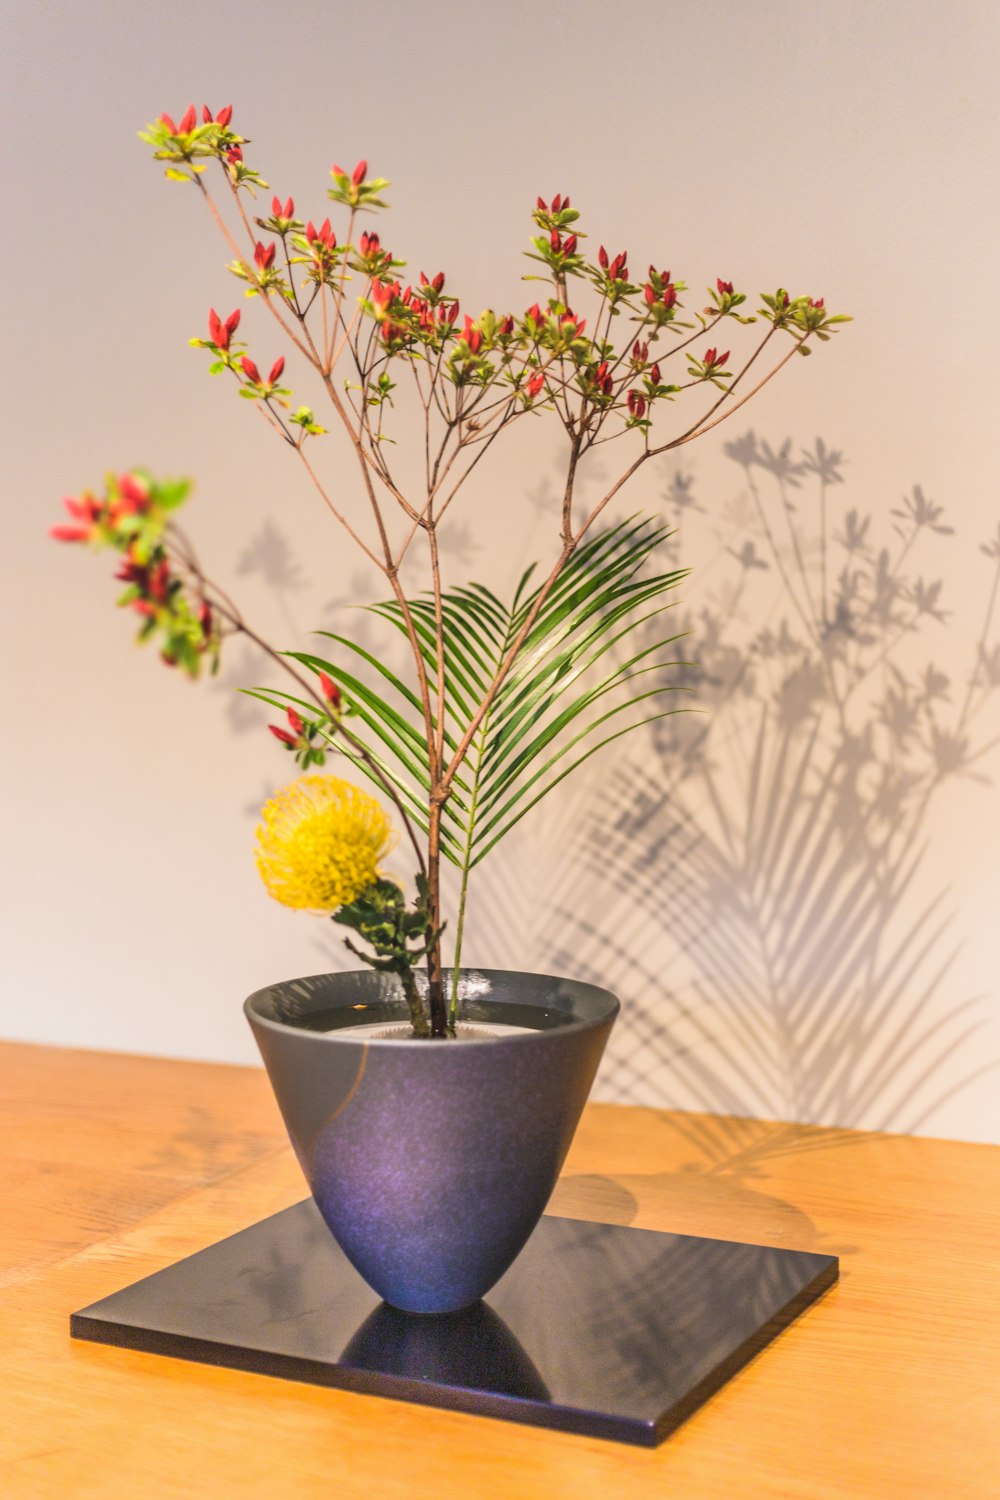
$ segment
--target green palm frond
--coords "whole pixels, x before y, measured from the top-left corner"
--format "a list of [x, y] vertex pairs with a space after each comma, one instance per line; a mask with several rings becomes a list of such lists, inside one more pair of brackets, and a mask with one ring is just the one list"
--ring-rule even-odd
[[[656, 520], [634, 516], [581, 545], [544, 601], [453, 782], [442, 820], [443, 853], [465, 872], [482, 860], [530, 809], [603, 746], [669, 712], [660, 706], [664, 695], [682, 690], [666, 673], [677, 661], [668, 650], [679, 636], [664, 633], [660, 618], [669, 607], [664, 597], [686, 576], [685, 571], [654, 572], [645, 565], [668, 530]], [[420, 828], [426, 831], [430, 772], [420, 700], [416, 692], [376, 656], [344, 635], [319, 632], [379, 679], [379, 692], [341, 665], [315, 653], [289, 653], [308, 668], [328, 673], [341, 689], [351, 714], [350, 728], [372, 758], [369, 766], [334, 733], [330, 742], [369, 777], [388, 776]], [[478, 583], [446, 591], [442, 600], [445, 693], [443, 734], [446, 761], [454, 751], [540, 598], [531, 568], [522, 577], [509, 605]], [[434, 598], [424, 595], [407, 602], [430, 683], [438, 680]], [[370, 605], [371, 612], [407, 636], [407, 626], [398, 601]], [[265, 702], [294, 704], [304, 717], [314, 716], [314, 707], [279, 693], [259, 692]]]

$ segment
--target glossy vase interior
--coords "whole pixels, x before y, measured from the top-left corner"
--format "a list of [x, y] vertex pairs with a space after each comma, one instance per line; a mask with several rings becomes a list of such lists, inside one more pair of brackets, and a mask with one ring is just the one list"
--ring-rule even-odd
[[405, 1037], [359, 1039], [345, 1029], [309, 1031], [309, 1018], [322, 1011], [343, 1010], [357, 1024], [388, 1018], [406, 1020], [406, 1009], [391, 978], [369, 971], [294, 979], [262, 989], [248, 999], [245, 1008], [294, 1148], [325, 1222], [354, 1266], [386, 1302], [407, 1312], [450, 1313], [475, 1304], [508, 1269], [536, 1225], [556, 1182], [619, 1007], [610, 992], [577, 981], [505, 971], [461, 970], [459, 1017], [475, 1021], [485, 998], [493, 1014], [523, 1016], [526, 1006], [548, 1017], [547, 1030], [519, 1029], [478, 1041], [428, 1041]]

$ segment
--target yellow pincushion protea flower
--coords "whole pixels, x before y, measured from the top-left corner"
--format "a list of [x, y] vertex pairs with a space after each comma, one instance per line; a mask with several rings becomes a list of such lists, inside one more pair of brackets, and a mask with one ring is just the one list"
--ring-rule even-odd
[[305, 775], [275, 794], [264, 806], [257, 832], [256, 863], [270, 896], [289, 907], [325, 915], [354, 900], [379, 876], [379, 862], [391, 848], [395, 838], [388, 818], [373, 797], [341, 779], [327, 775]]

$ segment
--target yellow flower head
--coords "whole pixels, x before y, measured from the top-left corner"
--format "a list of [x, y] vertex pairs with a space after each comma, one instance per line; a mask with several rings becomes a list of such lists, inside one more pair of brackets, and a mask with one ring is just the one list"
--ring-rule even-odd
[[375, 798], [334, 776], [314, 774], [303, 776], [280, 791], [264, 805], [257, 833], [256, 864], [270, 896], [288, 907], [326, 914], [353, 900], [379, 876], [379, 863], [394, 843], [392, 827]]

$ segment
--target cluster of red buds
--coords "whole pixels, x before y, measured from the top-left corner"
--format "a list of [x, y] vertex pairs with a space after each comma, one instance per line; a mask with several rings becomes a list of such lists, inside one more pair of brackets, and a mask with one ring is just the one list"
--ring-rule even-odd
[[442, 296], [446, 281], [445, 273], [441, 271], [437, 273], [430, 280], [422, 270], [419, 274], [419, 283], [423, 295], [432, 305], [436, 305]]
[[705, 379], [712, 379], [719, 375], [727, 374], [724, 367], [731, 351], [727, 350], [720, 353], [714, 346], [707, 349], [700, 364], [697, 360], [692, 359], [689, 372], [698, 378]]
[[195, 127], [197, 118], [195, 106], [191, 104], [178, 123], [175, 123], [171, 116], [165, 112], [159, 117], [162, 124], [175, 136], [188, 135]]
[[464, 321], [464, 327], [461, 338], [472, 354], [478, 354], [482, 348], [483, 340], [483, 335], [481, 330], [470, 316], [466, 315]]
[[577, 250], [578, 238], [575, 233], [569, 234], [564, 241], [558, 229], [554, 229], [550, 232], [549, 241], [550, 249], [557, 255], [564, 257], [569, 257]]
[[49, 528], [49, 535], [60, 541], [75, 542], [96, 540], [100, 534], [101, 524], [106, 518], [106, 503], [87, 493], [80, 497], [65, 497], [62, 503], [74, 521], [70, 524], [63, 523], [54, 525]]
[[288, 197], [283, 204], [276, 194], [272, 199], [272, 213], [275, 222], [287, 229], [294, 220], [294, 201], [292, 197]]
[[670, 271], [657, 272], [652, 264], [649, 268], [649, 279], [643, 287], [643, 297], [650, 312], [658, 322], [668, 321], [677, 302], [677, 288], [670, 278]]
[[279, 356], [274, 362], [266, 380], [262, 379], [260, 372], [253, 360], [245, 355], [240, 358], [240, 365], [244, 374], [249, 382], [267, 392], [272, 390], [280, 379], [284, 369], [285, 361], [283, 356]]
[[[361, 159], [356, 165], [349, 179], [352, 187], [357, 188], [363, 184], [367, 174], [367, 163], [366, 159]], [[349, 175], [338, 165], [334, 163], [331, 168], [331, 172], [334, 177], [347, 180]]]
[[555, 194], [550, 204], [538, 196], [533, 216], [540, 227], [548, 231], [565, 228], [579, 218], [579, 213], [571, 207], [569, 195]]
[[598, 264], [607, 275], [609, 281], [628, 281], [627, 251], [621, 252], [611, 260], [603, 244], [598, 250]]
[[581, 382], [584, 393], [603, 402], [611, 399], [614, 392], [614, 382], [610, 369], [609, 362], [605, 359], [587, 369]]
[[232, 337], [240, 323], [241, 314], [239, 309], [234, 310], [224, 321], [219, 318], [214, 309], [209, 309], [209, 323], [210, 341], [221, 351], [225, 351], [229, 349]]
[[[287, 748], [298, 751], [309, 747], [309, 739], [306, 734], [305, 723], [299, 714], [292, 708], [287, 709], [287, 719], [291, 732], [279, 726], [271, 724], [267, 726], [270, 732]], [[314, 727], [310, 726], [311, 733]]]
[[646, 409], [646, 400], [644, 396], [633, 389], [629, 391], [627, 399], [627, 407], [630, 417], [637, 419], [643, 419]]
[[524, 390], [527, 396], [533, 401], [543, 389], [545, 382], [544, 372], [538, 371], [525, 383]]
[[305, 237], [311, 248], [331, 252], [337, 248], [337, 239], [328, 216], [318, 229], [310, 219], [307, 224], [305, 230]]
[[49, 533], [54, 539], [72, 542], [110, 540], [113, 533], [129, 518], [141, 515], [148, 510], [150, 503], [149, 489], [136, 475], [124, 474], [118, 478], [115, 497], [98, 498], [88, 491], [80, 497], [64, 497], [63, 505], [73, 519], [73, 525], [59, 524], [50, 527]]
[[380, 238], [377, 232], [365, 232], [361, 235], [359, 243], [359, 252], [362, 258], [368, 258], [377, 256], [381, 253]]
[[[326, 752], [323, 743], [317, 744], [315, 740], [321, 726], [312, 722], [306, 722], [296, 709], [289, 707], [286, 711], [287, 728], [272, 723], [267, 726], [272, 735], [289, 751], [294, 754], [298, 763], [305, 769], [312, 765], [324, 765]], [[338, 721], [344, 708], [340, 690], [326, 672], [321, 671], [318, 675], [329, 721], [335, 725]]]
[[136, 594], [127, 602], [135, 611], [148, 617], [155, 616], [158, 610], [168, 604], [174, 585], [166, 556], [161, 552], [148, 561], [143, 561], [138, 548], [133, 544], [129, 548], [115, 576], [119, 580], [131, 585]]
[[207, 104], [202, 107], [202, 121], [207, 124], [214, 123], [223, 128], [228, 127], [232, 117], [233, 107], [228, 105], [219, 110], [218, 114], [214, 118]]
[[109, 479], [106, 494], [100, 498], [89, 492], [63, 501], [73, 523], [53, 526], [49, 533], [57, 540], [111, 548], [121, 555], [115, 578], [126, 585], [118, 600], [119, 607], [128, 607], [141, 617], [140, 641], [159, 631], [162, 641], [161, 657], [169, 666], [180, 666], [193, 677], [198, 675], [207, 653], [213, 664], [217, 661], [219, 644], [210, 608], [200, 589], [192, 599], [182, 578], [172, 572], [165, 539], [166, 518], [170, 511], [184, 500], [188, 487], [185, 483], [152, 485], [140, 474], [128, 473]]

